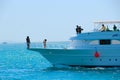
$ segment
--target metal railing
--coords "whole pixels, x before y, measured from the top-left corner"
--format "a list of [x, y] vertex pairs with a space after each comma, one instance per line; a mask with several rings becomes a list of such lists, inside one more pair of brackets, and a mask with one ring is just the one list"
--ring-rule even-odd
[[[46, 44], [46, 48], [47, 48], [50, 49], [48, 48], [53, 49], [65, 49], [69, 47], [69, 42], [47, 42]], [[39, 42], [35, 43], [31, 43], [31, 47], [34, 48], [44, 48], [43, 43], [42, 42], [38, 43]]]

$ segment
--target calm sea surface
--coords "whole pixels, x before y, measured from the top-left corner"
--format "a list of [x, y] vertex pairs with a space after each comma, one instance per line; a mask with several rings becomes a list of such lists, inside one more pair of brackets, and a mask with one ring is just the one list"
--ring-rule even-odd
[[[0, 80], [120, 80], [120, 68], [118, 67], [110, 68], [106, 68], [100, 67], [92, 68], [74, 67], [56, 67], [52, 67], [52, 65], [44, 58], [40, 55], [40, 53], [29, 51], [26, 48], [26, 47], [25, 43], [15, 43], [9, 44], [9, 43], [7, 44], [0, 44]], [[68, 43], [64, 42], [50, 42], [52, 43], [48, 43], [48, 48], [66, 48]], [[33, 43], [32, 46], [35, 47], [42, 47], [42, 43], [37, 43], [39, 44]]]

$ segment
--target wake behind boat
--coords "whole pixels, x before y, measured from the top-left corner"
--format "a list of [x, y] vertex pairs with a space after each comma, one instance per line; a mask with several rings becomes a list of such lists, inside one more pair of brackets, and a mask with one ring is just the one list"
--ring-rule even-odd
[[[106, 66], [104, 67], [111, 66], [120, 66], [120, 33], [119, 29], [120, 25], [120, 21], [100, 21], [102, 22], [97, 22], [93, 23], [95, 24], [94, 32], [84, 33], [80, 33], [75, 36], [70, 38], [71, 42], [71, 46], [65, 49], [56, 49], [32, 48], [28, 49], [30, 50], [38, 52], [50, 62], [51, 64], [56, 65], [61, 65], [78, 66], [84, 66], [88, 67], [97, 66]], [[102, 24], [102, 29], [101, 27]], [[106, 26], [108, 27], [105, 27]]]

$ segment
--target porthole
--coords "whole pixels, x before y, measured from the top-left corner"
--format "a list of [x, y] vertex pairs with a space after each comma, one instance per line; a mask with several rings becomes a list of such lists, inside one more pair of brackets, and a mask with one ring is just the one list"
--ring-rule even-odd
[[108, 60], [111, 61], [111, 59]]
[[89, 60], [92, 61], [92, 59]]
[[117, 61], [117, 59], [114, 60]]

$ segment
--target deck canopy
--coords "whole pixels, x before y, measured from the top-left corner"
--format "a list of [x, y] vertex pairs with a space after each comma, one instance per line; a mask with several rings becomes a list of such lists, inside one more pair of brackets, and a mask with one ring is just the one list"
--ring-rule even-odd
[[120, 24], [120, 21], [97, 21], [93, 23], [96, 24], [117, 24], [115, 23]]

